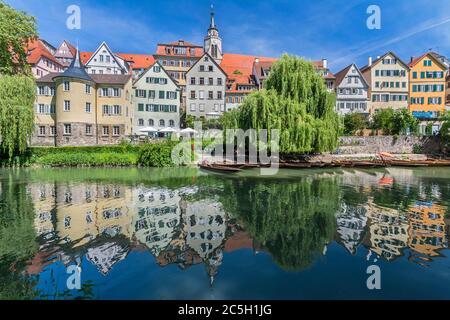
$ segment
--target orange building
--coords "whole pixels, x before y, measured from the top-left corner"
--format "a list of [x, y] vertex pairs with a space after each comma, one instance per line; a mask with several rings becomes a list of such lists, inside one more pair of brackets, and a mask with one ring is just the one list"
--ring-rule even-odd
[[410, 110], [416, 118], [423, 119], [434, 119], [438, 118], [439, 114], [445, 111], [445, 105], [446, 99], [445, 95], [446, 75], [446, 67], [432, 52], [428, 52], [420, 57], [412, 59], [409, 65], [410, 69]]
[[433, 257], [439, 256], [439, 250], [447, 248], [448, 244], [446, 235], [445, 208], [439, 205], [428, 203], [416, 203], [414, 206], [410, 207], [409, 214], [409, 235], [408, 246], [415, 252], [422, 255], [425, 259], [429, 259]]

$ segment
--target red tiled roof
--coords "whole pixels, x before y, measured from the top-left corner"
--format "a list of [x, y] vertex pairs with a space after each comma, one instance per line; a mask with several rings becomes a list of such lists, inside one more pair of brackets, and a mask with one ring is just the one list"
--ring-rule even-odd
[[[155, 60], [153, 56], [154, 55], [136, 54], [130, 54], [118, 53], [117, 55], [127, 61], [131, 63], [133, 69], [146, 69], [152, 65], [154, 64]], [[83, 64], [86, 64], [92, 56], [94, 52], [81, 52], [80, 57]]]
[[86, 64], [89, 60], [93, 54], [93, 52], [81, 52], [80, 55], [81, 62], [84, 64]]
[[252, 82], [253, 66], [255, 61], [257, 58], [261, 62], [273, 62], [277, 60], [276, 58], [271, 58], [256, 56], [252, 56], [236, 54], [227, 54], [227, 53], [223, 55], [223, 59], [220, 66], [226, 72], [228, 79], [228, 83], [232, 84], [231, 90], [226, 90], [229, 92], [233, 92], [237, 91], [237, 84], [249, 84], [254, 85], [253, 80]]
[[31, 39], [27, 45], [27, 53], [28, 51], [27, 61], [28, 63], [33, 65], [38, 63], [42, 56], [43, 57], [44, 57], [56, 64], [62, 67], [61, 65], [51, 53], [38, 38], [33, 40], [32, 41]]
[[129, 62], [130, 62], [133, 69], [146, 69], [153, 65], [156, 59], [152, 56], [154, 55], [136, 54], [126, 54], [120, 53], [117, 55]]

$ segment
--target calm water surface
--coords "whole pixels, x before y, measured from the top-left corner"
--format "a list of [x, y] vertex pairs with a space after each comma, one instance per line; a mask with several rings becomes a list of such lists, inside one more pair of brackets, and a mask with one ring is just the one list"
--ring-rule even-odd
[[[450, 168], [359, 170], [282, 170], [276, 177], [258, 177], [258, 171], [248, 171], [232, 177], [204, 173], [195, 169], [46, 169], [0, 170], [0, 299], [258, 299], [450, 299], [450, 262], [448, 244], [450, 217]], [[368, 276], [367, 267], [377, 265], [381, 271], [381, 290], [368, 290], [366, 283]], [[81, 290], [69, 290], [67, 285], [71, 265], [81, 268]]]

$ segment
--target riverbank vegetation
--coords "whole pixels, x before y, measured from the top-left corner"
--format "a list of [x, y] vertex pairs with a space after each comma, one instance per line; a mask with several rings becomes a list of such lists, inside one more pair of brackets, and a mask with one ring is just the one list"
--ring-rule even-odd
[[418, 120], [405, 108], [395, 110], [391, 108], [385, 108], [374, 113], [371, 119], [364, 115], [363, 114], [355, 113], [348, 114], [343, 117], [343, 134], [348, 136], [361, 134], [365, 130], [369, 130], [371, 135], [391, 135], [414, 134], [418, 134]]

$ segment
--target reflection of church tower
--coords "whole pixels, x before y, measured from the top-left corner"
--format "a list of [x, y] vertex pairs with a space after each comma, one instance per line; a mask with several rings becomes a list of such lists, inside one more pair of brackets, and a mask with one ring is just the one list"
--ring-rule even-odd
[[215, 23], [215, 16], [214, 11], [212, 6], [211, 11], [210, 26], [208, 30], [208, 33], [204, 40], [204, 51], [208, 53], [219, 65], [223, 59], [222, 48], [222, 40], [219, 36], [219, 33]]

